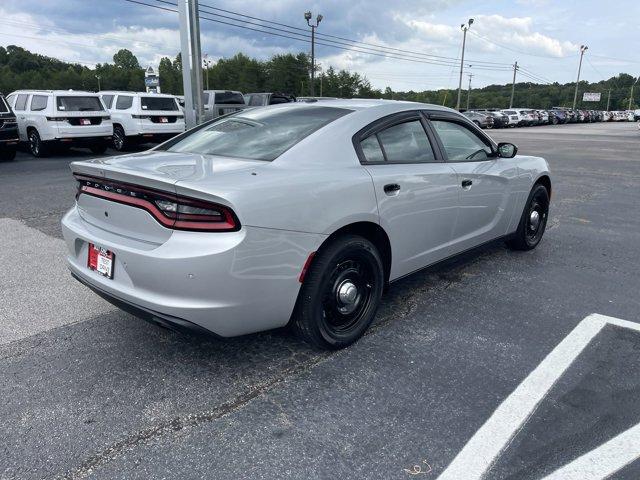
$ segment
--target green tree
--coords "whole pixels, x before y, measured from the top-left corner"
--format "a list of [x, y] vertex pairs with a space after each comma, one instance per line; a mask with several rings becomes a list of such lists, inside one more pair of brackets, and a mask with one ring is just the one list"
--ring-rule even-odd
[[137, 58], [130, 50], [126, 49], [120, 49], [115, 55], [114, 53], [113, 59], [115, 66], [127, 70], [133, 70], [141, 68]]

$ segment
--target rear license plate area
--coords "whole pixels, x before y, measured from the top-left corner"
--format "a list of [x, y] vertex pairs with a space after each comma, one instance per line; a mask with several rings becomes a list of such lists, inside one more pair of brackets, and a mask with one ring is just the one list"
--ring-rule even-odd
[[99, 246], [94, 245], [93, 243], [89, 243], [88, 248], [88, 254], [87, 265], [90, 270], [93, 270], [102, 275], [110, 279], [113, 279], [113, 274], [114, 260], [115, 256], [113, 252]]

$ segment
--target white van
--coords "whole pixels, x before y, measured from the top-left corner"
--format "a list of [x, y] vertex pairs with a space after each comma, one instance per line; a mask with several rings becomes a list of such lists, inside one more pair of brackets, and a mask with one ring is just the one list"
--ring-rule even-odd
[[135, 144], [151, 142], [163, 142], [185, 131], [184, 115], [175, 96], [171, 95], [152, 93], [113, 91], [100, 91], [99, 94], [111, 114], [114, 128], [112, 145], [115, 150], [122, 151]]
[[53, 146], [77, 146], [86, 147], [96, 154], [104, 153], [113, 134], [113, 128], [110, 116], [99, 96], [95, 93], [69, 90], [18, 90], [7, 96], [7, 101], [16, 115], [20, 141], [28, 143], [31, 153], [37, 157], [45, 156], [51, 152]]

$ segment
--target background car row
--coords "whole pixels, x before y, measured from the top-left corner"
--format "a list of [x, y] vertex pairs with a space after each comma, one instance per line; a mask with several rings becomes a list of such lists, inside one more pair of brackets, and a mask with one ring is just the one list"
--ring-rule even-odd
[[476, 109], [462, 112], [480, 128], [494, 128], [517, 127], [544, 125], [553, 125], [569, 123], [588, 123], [614, 121], [636, 121], [640, 119], [640, 111], [631, 111], [574, 110], [562, 107], [556, 107], [546, 110], [523, 108], [499, 109]]

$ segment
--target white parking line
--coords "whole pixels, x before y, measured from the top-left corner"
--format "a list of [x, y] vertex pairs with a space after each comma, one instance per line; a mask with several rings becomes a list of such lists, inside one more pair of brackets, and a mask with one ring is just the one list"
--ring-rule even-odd
[[[571, 364], [590, 342], [607, 324], [611, 324], [640, 331], [640, 324], [593, 313], [581, 321], [547, 356], [502, 403], [485, 423], [467, 443], [444, 472], [439, 476], [439, 480], [468, 480], [481, 479], [508, 446], [518, 432], [535, 412], [539, 404]], [[583, 462], [575, 461], [580, 476], [566, 478], [597, 479], [604, 478], [640, 456], [640, 444], [637, 440], [635, 444], [624, 443], [627, 447], [627, 451], [608, 462], [614, 469], [614, 464], [620, 466], [602, 477], [597, 473], [591, 474], [589, 455], [597, 450], [586, 454]], [[620, 440], [611, 440], [616, 446], [630, 438], [634, 440], [638, 434], [633, 428], [620, 436], [630, 433]], [[604, 453], [609, 451], [608, 441], [602, 448]], [[622, 464], [623, 458], [632, 459]]]
[[542, 480], [577, 480], [604, 479], [636, 460], [640, 454], [640, 423], [608, 441], [599, 447], [585, 454], [546, 477]]

